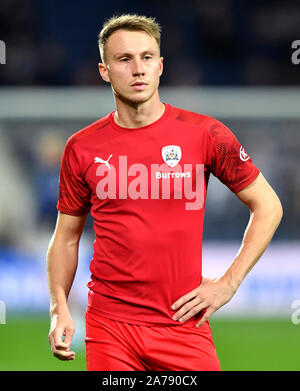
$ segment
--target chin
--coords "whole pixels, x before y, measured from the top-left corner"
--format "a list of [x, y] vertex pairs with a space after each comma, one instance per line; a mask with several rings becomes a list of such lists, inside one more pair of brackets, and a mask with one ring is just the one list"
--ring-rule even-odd
[[154, 93], [151, 94], [147, 93], [148, 94], [143, 93], [139, 94], [135, 93], [136, 94], [125, 95], [117, 94], [118, 98], [123, 101], [123, 102], [131, 105], [135, 105], [142, 104], [150, 100]]

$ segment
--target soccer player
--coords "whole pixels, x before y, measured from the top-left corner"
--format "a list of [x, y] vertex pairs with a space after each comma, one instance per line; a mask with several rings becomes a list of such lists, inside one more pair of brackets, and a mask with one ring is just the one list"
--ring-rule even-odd
[[[94, 254], [90, 267], [91, 275], [86, 315], [86, 336], [87, 370], [221, 370], [209, 323], [210, 316], [231, 299], [245, 277], [266, 249], [282, 217], [282, 206], [276, 194], [229, 129], [216, 119], [174, 107], [160, 100], [158, 88], [163, 68], [163, 59], [160, 54], [160, 27], [154, 19], [136, 15], [124, 15], [112, 18], [105, 23], [99, 35], [99, 45], [102, 61], [99, 65], [100, 76], [111, 85], [115, 100], [116, 110], [74, 134], [67, 141], [61, 163], [57, 224], [47, 252], [47, 265], [50, 296], [50, 325], [49, 341], [54, 356], [62, 360], [73, 360], [76, 353], [70, 350], [74, 326], [68, 307], [67, 300], [77, 268], [79, 242], [89, 211], [93, 217], [95, 233]], [[208, 181], [211, 173], [220, 179], [250, 209], [250, 217], [239, 252], [225, 273], [219, 278], [211, 279], [203, 278], [201, 273], [203, 218]], [[185, 73], [184, 68], [177, 71]]]

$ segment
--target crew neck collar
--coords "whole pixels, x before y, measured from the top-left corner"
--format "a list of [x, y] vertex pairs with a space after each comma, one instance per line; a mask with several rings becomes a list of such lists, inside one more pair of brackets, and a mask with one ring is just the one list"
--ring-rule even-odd
[[162, 122], [164, 122], [170, 110], [170, 105], [164, 102], [161, 102], [165, 105], [165, 109], [162, 115], [155, 121], [150, 124], [141, 127], [131, 128], [123, 127], [117, 124], [114, 120], [114, 116], [116, 111], [111, 112], [110, 115], [110, 122], [111, 124], [115, 129], [129, 132], [134, 131], [140, 130], [144, 130], [148, 128], [153, 128], [158, 126], [161, 125]]

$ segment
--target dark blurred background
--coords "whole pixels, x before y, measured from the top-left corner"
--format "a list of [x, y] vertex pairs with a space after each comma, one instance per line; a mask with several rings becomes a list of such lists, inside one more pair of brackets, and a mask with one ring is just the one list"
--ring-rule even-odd
[[181, 1], [177, 0], [127, 1], [115, 1], [105, 2], [97, 0], [80, 1], [42, 0], [1, 0], [0, 9], [0, 36], [7, 46], [7, 60], [10, 66], [0, 71], [0, 84], [10, 86], [60, 86], [81, 85], [98, 86], [103, 83], [98, 76], [97, 63], [99, 56], [97, 45], [97, 36], [104, 21], [115, 13], [119, 14], [124, 12], [139, 13], [156, 17], [162, 27], [162, 54], [165, 58], [165, 70], [162, 80], [162, 85], [217, 85], [221, 86], [242, 85], [248, 86], [259, 85], [295, 85], [300, 83], [299, 71], [290, 67], [289, 57], [291, 42], [298, 37], [300, 21], [300, 1], [267, 1], [213, 0], [207, 1], [195, 0]]
[[[47, 338], [49, 298], [47, 286], [45, 257], [57, 216], [58, 181], [61, 156], [67, 137], [115, 109], [111, 90], [100, 78], [97, 65], [100, 59], [97, 38], [103, 22], [114, 14], [137, 13], [155, 17], [162, 27], [161, 55], [165, 58], [160, 90], [162, 99], [176, 106], [215, 117], [231, 129], [280, 197], [284, 210], [284, 217], [269, 248], [240, 287], [237, 295], [214, 316], [232, 317], [230, 322], [216, 323], [217, 347], [222, 346], [221, 364], [227, 369], [299, 369], [298, 353], [300, 346], [291, 321], [292, 305], [300, 296], [300, 133], [300, 66], [292, 63], [292, 42], [300, 39], [300, 1], [213, 0], [163, 1], [116, 1], [0, 0], [0, 40], [6, 44], [6, 63], [0, 65], [0, 369], [68, 369], [50, 360]], [[204, 276], [218, 276], [228, 267], [238, 250], [250, 213], [225, 186], [212, 176], [209, 185], [204, 228], [203, 263]], [[74, 341], [83, 358], [67, 368], [84, 368], [84, 315], [94, 236], [92, 227], [93, 221], [89, 218], [80, 245], [80, 262], [70, 297], [70, 306], [77, 328]], [[241, 326], [234, 317], [247, 317], [249, 324]], [[26, 341], [32, 356], [24, 356]], [[7, 312], [6, 324], [2, 324], [4, 306]], [[255, 317], [268, 319], [255, 323]], [[276, 324], [274, 317], [285, 318]], [[11, 340], [17, 341], [11, 350]], [[41, 316], [40, 324], [36, 319]]]

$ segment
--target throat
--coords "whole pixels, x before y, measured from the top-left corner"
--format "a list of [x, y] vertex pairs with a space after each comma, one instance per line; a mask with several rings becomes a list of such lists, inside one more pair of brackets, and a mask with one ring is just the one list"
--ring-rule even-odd
[[151, 124], [157, 121], [164, 113], [165, 109], [165, 105], [160, 102], [159, 107], [145, 108], [131, 108], [128, 110], [117, 110], [114, 115], [114, 120], [116, 124], [122, 127], [129, 128], [137, 128], [146, 126]]

